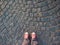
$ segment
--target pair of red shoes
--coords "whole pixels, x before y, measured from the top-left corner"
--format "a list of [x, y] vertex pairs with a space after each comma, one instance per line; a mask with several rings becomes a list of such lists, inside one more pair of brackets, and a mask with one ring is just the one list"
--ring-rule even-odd
[[[36, 33], [34, 32], [32, 32], [30, 36], [31, 36], [31, 39], [35, 39], [36, 37]], [[28, 39], [29, 35], [28, 31], [27, 33], [26, 31], [24, 34], [24, 39]]]
[[[29, 45], [29, 41], [30, 43], [29, 38], [29, 34], [30, 33], [26, 32], [24, 34], [24, 39], [22, 45]], [[37, 45], [39, 43], [35, 40], [36, 38], [36, 33], [34, 32], [32, 32], [30, 36], [31, 36], [31, 45]]]

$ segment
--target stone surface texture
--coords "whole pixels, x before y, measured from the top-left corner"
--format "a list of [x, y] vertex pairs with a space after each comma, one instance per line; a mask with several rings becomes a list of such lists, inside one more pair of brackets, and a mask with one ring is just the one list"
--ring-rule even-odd
[[21, 45], [21, 44], [23, 40], [23, 36], [24, 32], [28, 31], [30, 33], [34, 31], [35, 32], [36, 32], [39, 44], [40, 45], [60, 45], [60, 0], [0, 0], [0, 45]]

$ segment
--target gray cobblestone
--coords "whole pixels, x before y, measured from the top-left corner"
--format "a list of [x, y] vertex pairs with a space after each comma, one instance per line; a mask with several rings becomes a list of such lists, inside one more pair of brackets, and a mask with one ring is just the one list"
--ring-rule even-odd
[[50, 9], [56, 7], [58, 5], [54, 2], [48, 5]]
[[0, 3], [0, 7], [1, 5], [0, 10], [0, 45], [21, 45], [23, 39], [23, 35], [25, 31], [28, 31], [30, 33], [34, 31], [37, 33], [37, 37], [38, 39], [39, 45], [59, 45], [60, 43], [59, 44], [60, 40], [59, 37], [60, 39], [59, 35], [60, 37], [60, 31], [59, 33], [60, 29], [60, 17], [59, 19], [60, 15], [60, 1], [58, 0], [1, 0]]
[[51, 20], [48, 18], [41, 18], [41, 21], [45, 22], [49, 22]]
[[45, 1], [37, 4], [39, 5], [37, 6], [41, 7], [46, 6], [48, 3]]
[[42, 6], [42, 11], [46, 11], [50, 9], [49, 8], [48, 6], [44, 6], [43, 8]]

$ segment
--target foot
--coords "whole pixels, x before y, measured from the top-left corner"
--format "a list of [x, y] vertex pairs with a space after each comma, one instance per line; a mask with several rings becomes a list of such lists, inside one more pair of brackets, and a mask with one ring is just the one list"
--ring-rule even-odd
[[24, 35], [24, 39], [28, 39], [29, 34], [27, 33], [29, 32], [25, 32]]
[[37, 45], [38, 43], [36, 39], [36, 34], [37, 33], [33, 32], [31, 34], [31, 45]]
[[29, 41], [28, 36], [29, 36], [28, 32], [25, 32], [24, 35], [24, 39], [22, 45], [28, 45], [29, 43]]

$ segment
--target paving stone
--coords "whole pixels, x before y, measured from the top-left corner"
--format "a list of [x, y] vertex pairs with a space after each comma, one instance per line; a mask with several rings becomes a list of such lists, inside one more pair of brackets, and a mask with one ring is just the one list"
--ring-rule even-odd
[[57, 24], [57, 22], [55, 21], [51, 21], [51, 26], [56, 26]]
[[0, 45], [21, 45], [21, 44], [23, 40], [23, 36], [24, 32], [28, 31], [29, 33], [33, 32], [33, 31], [37, 33], [37, 37], [38, 39], [39, 45], [59, 45], [60, 43], [59, 44], [60, 40], [60, 36], [59, 38], [60, 34], [60, 32], [57, 30], [60, 30], [60, 20], [59, 22], [60, 18], [59, 19], [60, 15], [60, 1], [58, 0], [1, 0], [0, 3], [0, 7], [1, 5], [0, 10], [0, 33], [1, 31], [0, 36]]
[[43, 12], [42, 15], [44, 17], [49, 16], [51, 15], [47, 12]]
[[43, 8], [42, 6], [42, 11], [46, 11], [49, 10], [48, 6], [44, 6]]
[[55, 8], [50, 10], [50, 11], [47, 12], [51, 14], [49, 15], [51, 15], [57, 12], [58, 8], [56, 6]]
[[60, 29], [60, 25], [58, 25], [58, 29]]
[[43, 26], [43, 22], [39, 22], [39, 25], [42, 26]]
[[41, 27], [41, 30], [46, 30], [45, 27]]
[[2, 5], [3, 1], [0, 1], [0, 5]]
[[2, 45], [3, 39], [1, 35], [0, 38], [0, 44]]
[[56, 36], [60, 36], [60, 32], [56, 32]]
[[58, 24], [60, 24], [60, 20], [58, 20]]
[[50, 9], [56, 7], [57, 6], [55, 2], [52, 3], [48, 5]]
[[43, 25], [44, 23], [44, 27], [49, 27], [50, 26], [49, 22], [44, 22]]
[[0, 27], [0, 33], [5, 29], [3, 28], [7, 28], [2, 24]]
[[58, 27], [57, 26], [49, 28], [50, 31], [54, 31], [58, 29]]
[[41, 18], [41, 21], [44, 22], [49, 22], [50, 19], [48, 18]]

